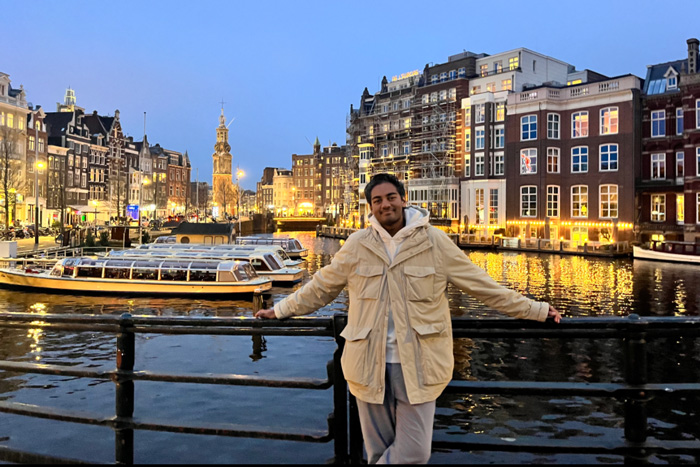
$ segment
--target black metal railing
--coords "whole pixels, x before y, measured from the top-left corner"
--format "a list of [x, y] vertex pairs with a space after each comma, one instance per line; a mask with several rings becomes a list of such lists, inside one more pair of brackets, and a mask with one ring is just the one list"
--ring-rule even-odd
[[[346, 314], [339, 314], [333, 317], [301, 317], [280, 321], [266, 321], [249, 318], [211, 318], [120, 316], [39, 315], [28, 313], [0, 313], [0, 328], [44, 328], [57, 331], [82, 331], [111, 333], [117, 336], [115, 370], [103, 370], [55, 365], [0, 361], [0, 370], [110, 380], [116, 387], [115, 416], [101, 417], [57, 409], [0, 401], [0, 412], [39, 418], [111, 427], [115, 433], [115, 462], [121, 464], [133, 464], [134, 432], [138, 430], [325, 443], [334, 441], [334, 463], [362, 463], [362, 439], [354, 398], [350, 396], [340, 368], [340, 357], [344, 342], [340, 335], [346, 324]], [[648, 438], [648, 408], [658, 394], [700, 395], [700, 382], [648, 382], [647, 343], [649, 339], [668, 337], [697, 338], [700, 334], [700, 317], [647, 318], [631, 315], [626, 318], [592, 318], [566, 319], [559, 325], [518, 320], [453, 318], [454, 338], [498, 339], [619, 339], [623, 341], [624, 375], [620, 382], [477, 381], [455, 380], [446, 389], [445, 394], [479, 394], [527, 396], [555, 395], [612, 398], [624, 406], [624, 440], [618, 443], [608, 439], [587, 443], [578, 443], [559, 439], [525, 438], [506, 441], [476, 434], [463, 434], [457, 441], [435, 440], [434, 449], [552, 453], [597, 453], [625, 455], [637, 460], [654, 453], [700, 455], [699, 439], [657, 440]], [[134, 417], [134, 385], [135, 381], [149, 381], [324, 390], [332, 388], [333, 412], [328, 416], [328, 431], [284, 430], [225, 424], [189, 425], [144, 420]], [[337, 346], [327, 365], [327, 378], [282, 378], [227, 374], [164, 374], [134, 369], [136, 334], [250, 335], [255, 336], [326, 336], [335, 338]], [[75, 462], [74, 460], [17, 451], [0, 446], [0, 460], [12, 462]], [[255, 302], [252, 308], [259, 308], [261, 303]]]

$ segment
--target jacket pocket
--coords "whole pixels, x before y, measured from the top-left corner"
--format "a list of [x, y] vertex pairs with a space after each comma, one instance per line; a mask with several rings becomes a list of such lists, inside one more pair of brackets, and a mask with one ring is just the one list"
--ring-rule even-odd
[[363, 385], [368, 385], [370, 378], [370, 374], [372, 370], [370, 350], [369, 346], [371, 327], [366, 327], [362, 328], [348, 325], [339, 335], [345, 339], [345, 345], [341, 359], [341, 363], [345, 379]]
[[434, 300], [434, 293], [435, 271], [434, 267], [418, 266], [404, 266], [404, 272], [407, 282], [407, 300], [412, 301], [425, 302]]
[[452, 375], [454, 357], [452, 347], [452, 337], [448, 327], [443, 323], [413, 325], [412, 327], [415, 333], [418, 349], [419, 368], [421, 369], [423, 383], [427, 385], [440, 384], [447, 382], [451, 379]]
[[357, 297], [360, 299], [379, 299], [384, 272], [383, 266], [361, 266], [356, 269], [357, 283]]

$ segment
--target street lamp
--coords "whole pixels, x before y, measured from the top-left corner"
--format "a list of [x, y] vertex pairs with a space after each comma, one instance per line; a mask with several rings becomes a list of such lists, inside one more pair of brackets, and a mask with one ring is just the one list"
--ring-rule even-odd
[[241, 228], [241, 224], [240, 203], [241, 199], [240, 186], [239, 180], [244, 176], [244, 172], [241, 170], [237, 168], [237, 204], [238, 226], [238, 234], [240, 237], [242, 233]]
[[143, 187], [149, 183], [149, 179], [147, 178], [144, 179], [143, 176], [142, 171], [139, 171], [140, 178], [139, 187], [139, 194], [138, 217], [138, 226], [139, 240], [139, 244], [142, 244], [142, 221], [141, 217], [142, 207], [143, 191]]
[[[38, 226], [39, 220], [39, 197], [38, 174], [39, 170], [44, 168], [44, 164], [39, 162], [37, 158], [35, 161], [35, 209], [35, 227], [34, 231], [35, 235], [35, 245], [38, 245], [39, 241], [39, 230]], [[35, 144], [35, 148], [38, 144], [38, 140]], [[38, 158], [38, 152], [36, 156]]]

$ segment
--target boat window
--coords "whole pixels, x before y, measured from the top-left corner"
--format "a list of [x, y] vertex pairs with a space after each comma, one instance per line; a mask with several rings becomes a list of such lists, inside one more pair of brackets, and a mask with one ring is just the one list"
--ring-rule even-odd
[[190, 276], [189, 281], [216, 281], [216, 277], [217, 275], [216, 271], [209, 270], [207, 269], [203, 270], [197, 269], [190, 269]]
[[271, 269], [276, 270], [284, 268], [283, 264], [279, 263], [273, 254], [268, 253], [268, 254], [263, 255], [266, 261], [269, 265]]
[[184, 269], [168, 267], [168, 268], [161, 269], [160, 274], [161, 280], [168, 281], [187, 281], [187, 269]]
[[80, 277], [101, 278], [102, 276], [102, 266], [97, 267], [92, 265], [86, 266], [82, 265], [77, 268], [76, 277]]
[[222, 282], [236, 282], [240, 280], [235, 276], [235, 275], [233, 271], [229, 271], [227, 270], [225, 271], [220, 271], [219, 274], [219, 281]]
[[132, 270], [132, 279], [145, 280], [158, 280], [158, 271], [151, 269], [144, 269], [139, 267]]

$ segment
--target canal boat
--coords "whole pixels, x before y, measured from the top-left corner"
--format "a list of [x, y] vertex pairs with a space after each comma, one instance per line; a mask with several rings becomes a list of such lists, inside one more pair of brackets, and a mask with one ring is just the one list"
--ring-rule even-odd
[[58, 260], [50, 270], [46, 271], [28, 266], [19, 268], [13, 267], [0, 268], [0, 285], [12, 288], [25, 288], [51, 292], [119, 294], [175, 295], [179, 294], [196, 295], [229, 295], [263, 293], [271, 289], [272, 281], [268, 278], [258, 276], [250, 262], [229, 260], [221, 261], [206, 261], [194, 259], [160, 258], [119, 258], [71, 257]]
[[208, 244], [158, 243], [150, 243], [137, 246], [136, 249], [161, 250], [192, 250], [222, 252], [237, 251], [243, 252], [246, 251], [258, 251], [273, 252], [284, 265], [288, 267], [293, 267], [301, 265], [306, 260], [300, 259], [292, 259], [280, 245], [242, 245], [220, 244], [214, 245]]
[[296, 239], [287, 237], [260, 237], [250, 236], [248, 237], [237, 237], [235, 241], [237, 245], [279, 245], [284, 249], [291, 258], [305, 258], [308, 254], [308, 250], [302, 246], [300, 242]]
[[245, 261], [251, 264], [259, 276], [268, 278], [277, 284], [291, 284], [302, 281], [304, 269], [286, 267], [281, 260], [277, 258], [273, 252], [224, 250], [204, 249], [192, 249], [140, 249], [112, 250], [106, 256], [110, 258], [121, 258], [156, 259], [160, 258], [177, 259], [193, 259], [207, 261], [217, 261], [221, 260], [232, 261]]
[[637, 246], [633, 246], [633, 258], [639, 259], [678, 262], [685, 263], [700, 264], [700, 244], [692, 242], [672, 241], [651, 241], [648, 248]]

